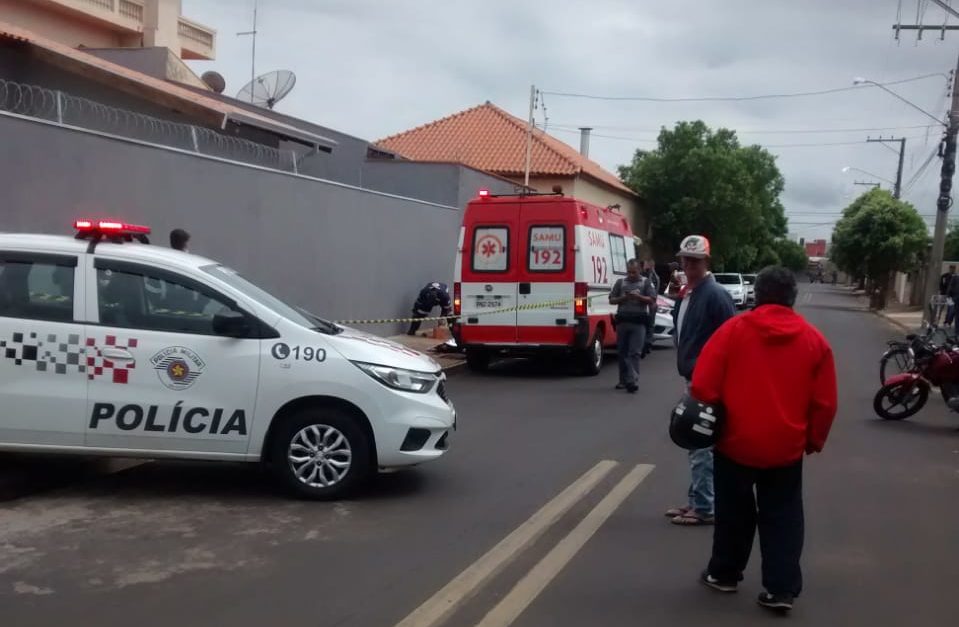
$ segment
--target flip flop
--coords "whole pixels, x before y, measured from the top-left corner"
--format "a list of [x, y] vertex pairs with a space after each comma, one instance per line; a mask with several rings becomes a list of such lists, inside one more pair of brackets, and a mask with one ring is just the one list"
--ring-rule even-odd
[[686, 506], [670, 508], [665, 512], [665, 516], [671, 518], [675, 518], [686, 514], [693, 510], [689, 505]]
[[700, 526], [713, 525], [715, 521], [714, 516], [703, 516], [692, 511], [690, 511], [682, 515], [671, 518], [671, 523], [681, 526]]

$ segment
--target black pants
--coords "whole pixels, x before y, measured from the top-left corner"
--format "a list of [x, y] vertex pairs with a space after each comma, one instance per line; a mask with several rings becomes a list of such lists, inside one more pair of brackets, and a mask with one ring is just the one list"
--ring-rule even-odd
[[804, 538], [804, 521], [802, 495], [802, 460], [788, 466], [769, 469], [758, 469], [740, 465], [716, 451], [714, 460], [715, 522], [712, 556], [708, 570], [712, 576], [724, 582], [739, 582], [750, 557], [757, 525], [759, 531], [762, 560], [762, 583], [768, 593], [799, 596], [802, 588], [800, 561]]
[[413, 310], [413, 319], [410, 324], [410, 327], [407, 334], [411, 336], [416, 334], [419, 329], [421, 325], [421, 320], [428, 317], [429, 314]]

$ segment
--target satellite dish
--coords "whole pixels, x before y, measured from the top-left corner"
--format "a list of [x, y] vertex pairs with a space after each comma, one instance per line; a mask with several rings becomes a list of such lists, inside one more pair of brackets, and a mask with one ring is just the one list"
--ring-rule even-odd
[[296, 82], [295, 74], [287, 70], [277, 70], [259, 76], [242, 88], [237, 96], [238, 100], [249, 102], [257, 106], [273, 109], [274, 105], [291, 92]]
[[207, 71], [202, 74], [201, 80], [215, 92], [219, 94], [223, 93], [226, 87], [226, 83], [224, 77], [219, 73], [215, 71]]

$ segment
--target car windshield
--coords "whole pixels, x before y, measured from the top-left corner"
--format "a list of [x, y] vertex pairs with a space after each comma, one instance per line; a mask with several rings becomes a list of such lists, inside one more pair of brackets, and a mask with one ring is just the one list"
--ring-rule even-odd
[[227, 267], [220, 265], [208, 265], [200, 268], [205, 272], [223, 281], [246, 296], [265, 306], [298, 325], [326, 334], [334, 335], [343, 332], [342, 328], [299, 307], [291, 306], [242, 277], [239, 273]]
[[742, 280], [740, 275], [736, 274], [718, 274], [714, 275], [717, 282], [724, 285], [738, 285], [742, 284]]

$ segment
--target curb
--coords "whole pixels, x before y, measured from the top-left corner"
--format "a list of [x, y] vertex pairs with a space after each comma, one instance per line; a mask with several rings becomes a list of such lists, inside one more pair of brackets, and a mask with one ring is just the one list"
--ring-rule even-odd
[[880, 318], [884, 320], [888, 323], [897, 327], [909, 333], [914, 331], [914, 329], [896, 319], [890, 317], [886, 314], [881, 311], [875, 310], [870, 310], [873, 314]]

